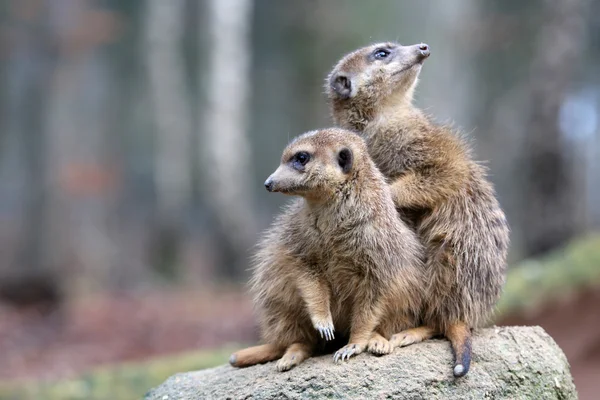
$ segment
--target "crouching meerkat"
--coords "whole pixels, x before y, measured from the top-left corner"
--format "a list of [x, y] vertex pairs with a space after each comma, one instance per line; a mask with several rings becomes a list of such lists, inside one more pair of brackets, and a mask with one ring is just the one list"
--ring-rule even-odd
[[335, 352], [334, 361], [343, 361], [367, 349], [376, 354], [387, 354], [394, 349], [387, 339], [394, 333], [416, 325], [421, 303], [423, 281], [422, 248], [415, 233], [398, 217], [389, 186], [369, 156], [364, 141], [357, 135], [335, 128], [305, 133], [291, 142], [283, 152], [280, 165], [264, 184], [268, 191], [298, 196], [275, 221], [260, 243], [254, 262], [251, 286], [264, 344], [234, 353], [229, 360], [233, 366], [242, 367], [278, 359], [277, 370], [285, 371], [299, 364], [327, 341], [339, 336], [348, 338], [348, 344]]
[[400, 333], [391, 341], [394, 345], [406, 345], [418, 342], [439, 334], [444, 335], [450, 340], [455, 357], [454, 375], [458, 377], [468, 373], [471, 360], [471, 329], [484, 324], [492, 314], [505, 282], [506, 260], [509, 243], [509, 228], [484, 168], [472, 159], [470, 147], [458, 134], [448, 127], [437, 125], [411, 103], [423, 61], [431, 54], [427, 44], [404, 46], [394, 43], [381, 43], [359, 49], [343, 57], [328, 76], [326, 87], [333, 119], [338, 126], [357, 132], [366, 140], [369, 153], [377, 166], [390, 182], [394, 202], [404, 219], [413, 226], [425, 248], [426, 291], [420, 327]]

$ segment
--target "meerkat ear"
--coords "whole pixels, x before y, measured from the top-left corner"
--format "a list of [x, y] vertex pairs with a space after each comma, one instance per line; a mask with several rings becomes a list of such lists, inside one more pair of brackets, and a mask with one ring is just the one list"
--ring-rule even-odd
[[352, 84], [350, 78], [346, 76], [342, 75], [336, 75], [332, 77], [330, 84], [333, 90], [337, 95], [343, 99], [349, 99], [351, 94], [352, 88]]
[[351, 150], [347, 148], [342, 148], [338, 154], [338, 163], [339, 165], [342, 169], [343, 173], [347, 174], [351, 171], [353, 163], [353, 155]]

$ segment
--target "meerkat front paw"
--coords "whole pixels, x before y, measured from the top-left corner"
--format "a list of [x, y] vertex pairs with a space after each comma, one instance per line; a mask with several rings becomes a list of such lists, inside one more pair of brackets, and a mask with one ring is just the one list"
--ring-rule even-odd
[[339, 361], [346, 361], [351, 357], [359, 354], [363, 352], [366, 346], [364, 344], [354, 343], [350, 343], [337, 351], [334, 355], [334, 362], [336, 363]]
[[383, 355], [390, 354], [394, 348], [390, 342], [379, 334], [375, 333], [369, 341], [367, 348], [370, 353], [377, 355]]
[[320, 333], [321, 338], [325, 339], [326, 341], [330, 341], [334, 339], [334, 331], [335, 331], [333, 323], [331, 320], [327, 320], [329, 321], [318, 321], [314, 322], [314, 326], [316, 330]]

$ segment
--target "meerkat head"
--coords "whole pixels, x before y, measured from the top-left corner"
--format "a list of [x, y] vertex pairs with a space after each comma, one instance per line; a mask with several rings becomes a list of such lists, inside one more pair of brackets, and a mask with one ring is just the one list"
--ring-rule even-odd
[[332, 128], [323, 130], [307, 132], [295, 139], [284, 149], [280, 165], [275, 172], [271, 174], [265, 182], [266, 189], [270, 192], [280, 192], [285, 194], [302, 196], [310, 200], [325, 200], [331, 198], [352, 179], [356, 176], [356, 171], [364, 162], [363, 158], [366, 153], [366, 148], [362, 139], [355, 134], [338, 128]]
[[428, 44], [419, 44], [404, 46], [394, 43], [380, 43], [359, 49], [345, 56], [334, 68], [327, 79], [326, 89], [335, 115], [338, 110], [360, 109], [360, 114], [366, 114], [387, 101], [398, 101], [411, 102], [414, 91], [423, 62], [431, 54]]

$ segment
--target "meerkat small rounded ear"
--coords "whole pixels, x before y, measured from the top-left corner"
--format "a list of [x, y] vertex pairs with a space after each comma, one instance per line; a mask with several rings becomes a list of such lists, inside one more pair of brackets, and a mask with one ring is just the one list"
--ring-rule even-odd
[[352, 86], [351, 80], [347, 76], [341, 75], [334, 75], [331, 80], [331, 87], [335, 93], [343, 99], [347, 99], [351, 96]]
[[339, 165], [342, 169], [343, 173], [347, 174], [351, 171], [353, 163], [353, 155], [351, 150], [347, 148], [343, 148], [338, 154], [338, 163]]

